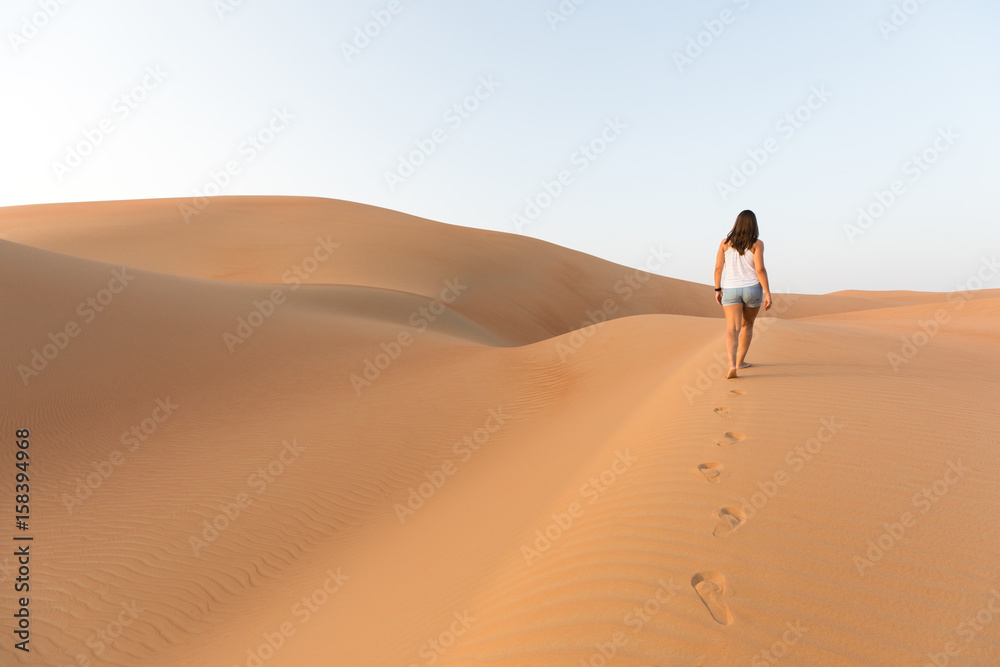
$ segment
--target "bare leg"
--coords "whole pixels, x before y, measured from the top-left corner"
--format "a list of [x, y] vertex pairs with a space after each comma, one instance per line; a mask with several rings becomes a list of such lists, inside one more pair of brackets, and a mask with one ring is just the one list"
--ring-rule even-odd
[[726, 319], [726, 348], [729, 365], [729, 372], [726, 378], [732, 378], [736, 377], [738, 365], [737, 366], [738, 350], [742, 320], [742, 314], [743, 306], [738, 304], [724, 307], [724, 311]]
[[750, 367], [744, 361], [752, 340], [754, 322], [761, 307], [753, 308], [749, 308], [744, 306], [742, 310], [742, 326], [740, 332], [736, 360], [739, 368]]

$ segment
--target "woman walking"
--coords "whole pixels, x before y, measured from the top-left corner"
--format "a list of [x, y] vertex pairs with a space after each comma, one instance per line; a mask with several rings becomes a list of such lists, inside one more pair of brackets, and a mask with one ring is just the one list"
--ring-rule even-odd
[[718, 250], [715, 271], [716, 300], [723, 306], [726, 320], [726, 346], [729, 364], [728, 379], [736, 378], [738, 369], [751, 366], [744, 361], [752, 339], [754, 322], [762, 304], [766, 312], [772, 306], [768, 280], [763, 258], [763, 242], [758, 239], [759, 230], [755, 214], [748, 209], [739, 214], [729, 235], [721, 242]]

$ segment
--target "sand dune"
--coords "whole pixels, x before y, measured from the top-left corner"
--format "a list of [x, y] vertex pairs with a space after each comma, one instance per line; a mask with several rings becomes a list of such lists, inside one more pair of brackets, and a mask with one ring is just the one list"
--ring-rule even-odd
[[[618, 265], [532, 238], [448, 225], [361, 204], [324, 199], [265, 197], [221, 197], [193, 214], [190, 199], [82, 203], [5, 208], [0, 219], [0, 238], [79, 257], [173, 275], [227, 281], [284, 284], [339, 284], [383, 288], [437, 298], [450, 280], [462, 277], [462, 296], [453, 305], [454, 310], [518, 344], [535, 342], [608, 319], [639, 314], [677, 314], [718, 317], [711, 286], [666, 278], [655, 273], [669, 269], [669, 259], [659, 254], [672, 249], [651, 248], [640, 270]], [[776, 307], [769, 315], [792, 318], [908, 304], [914, 293], [879, 293], [873, 298], [853, 291], [824, 296], [783, 294], [775, 284]]]
[[[177, 200], [0, 208], [0, 311], [3, 429], [32, 429], [32, 653], [0, 648], [2, 664], [91, 665], [641, 665], [1000, 665], [1000, 487], [996, 377], [1000, 292], [784, 295], [783, 311], [760, 325], [748, 368], [735, 381], [721, 378], [722, 325], [711, 287], [653, 276], [535, 240], [436, 223], [362, 205], [318, 199], [223, 198], [185, 223]], [[2, 569], [4, 610], [13, 609], [11, 557]], [[13, 449], [4, 448], [5, 468], [13, 471]]]

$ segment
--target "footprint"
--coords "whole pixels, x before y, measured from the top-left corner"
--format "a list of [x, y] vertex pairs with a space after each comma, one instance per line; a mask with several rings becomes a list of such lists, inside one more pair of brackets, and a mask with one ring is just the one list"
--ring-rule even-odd
[[730, 409], [727, 407], [718, 407], [713, 411], [718, 415], [723, 418], [730, 418]]
[[723, 599], [726, 588], [726, 581], [723, 574], [713, 571], [706, 571], [695, 575], [692, 579], [692, 585], [714, 619], [722, 625], [730, 625], [733, 621], [733, 617], [731, 612]]
[[717, 516], [720, 521], [714, 531], [713, 535], [717, 537], [724, 537], [734, 532], [745, 523], [747, 519], [745, 513], [737, 508], [727, 507], [719, 510]]
[[699, 464], [698, 469], [705, 477], [708, 482], [716, 484], [720, 483], [722, 471], [724, 467], [723, 463], [713, 462]]
[[742, 396], [746, 395], [746, 391], [742, 390], [731, 390], [729, 393], [730, 396], [735, 397]]
[[715, 441], [720, 446], [727, 446], [744, 441], [746, 437], [745, 434], [734, 432], [726, 432], [721, 439]]

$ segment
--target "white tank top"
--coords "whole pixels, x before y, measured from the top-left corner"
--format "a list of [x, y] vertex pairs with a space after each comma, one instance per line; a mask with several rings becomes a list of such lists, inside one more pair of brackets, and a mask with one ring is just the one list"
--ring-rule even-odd
[[730, 247], [725, 250], [724, 274], [721, 286], [727, 288], [749, 287], [760, 283], [756, 273], [754, 255], [753, 251], [748, 248], [741, 257], [734, 248]]

